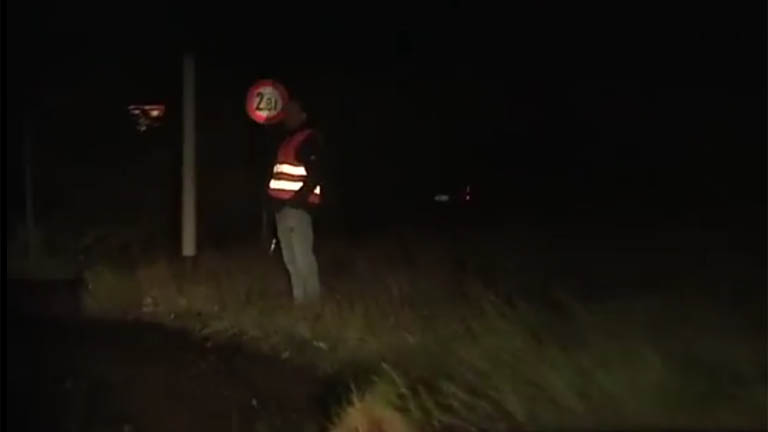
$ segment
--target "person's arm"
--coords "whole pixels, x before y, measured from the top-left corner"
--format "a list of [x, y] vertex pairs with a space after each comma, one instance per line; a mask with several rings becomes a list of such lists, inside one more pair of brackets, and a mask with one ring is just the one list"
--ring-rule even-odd
[[322, 173], [322, 148], [323, 146], [322, 139], [315, 131], [314, 133], [304, 141], [299, 149], [298, 159], [305, 167], [307, 174], [302, 186], [288, 201], [287, 204], [293, 206], [300, 206], [308, 202], [309, 197], [312, 193], [316, 186], [320, 185]]

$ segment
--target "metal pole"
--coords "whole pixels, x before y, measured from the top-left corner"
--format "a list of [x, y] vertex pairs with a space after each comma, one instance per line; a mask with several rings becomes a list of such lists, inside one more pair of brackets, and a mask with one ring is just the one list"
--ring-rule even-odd
[[270, 236], [268, 215], [269, 217], [267, 206], [268, 202], [266, 196], [262, 191], [261, 198], [261, 241], [264, 245], [268, 245], [271, 239]]
[[193, 54], [186, 54], [183, 63], [183, 144], [182, 167], [182, 240], [181, 248], [183, 257], [192, 257], [196, 255], [196, 202], [195, 179], [195, 63]]

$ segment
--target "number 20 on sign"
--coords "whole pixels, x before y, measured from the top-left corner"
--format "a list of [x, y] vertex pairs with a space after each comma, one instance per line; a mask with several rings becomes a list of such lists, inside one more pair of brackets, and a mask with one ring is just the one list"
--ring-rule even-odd
[[251, 118], [258, 123], [263, 124], [272, 124], [280, 121], [284, 115], [282, 109], [288, 100], [288, 94], [284, 87], [279, 83], [272, 80], [262, 80], [257, 82], [249, 89], [246, 99], [246, 111]]

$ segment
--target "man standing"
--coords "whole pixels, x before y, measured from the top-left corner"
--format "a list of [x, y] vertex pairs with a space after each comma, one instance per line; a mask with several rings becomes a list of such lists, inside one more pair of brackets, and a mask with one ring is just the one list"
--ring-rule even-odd
[[293, 297], [296, 303], [317, 299], [320, 294], [320, 286], [317, 262], [313, 250], [313, 233], [311, 212], [321, 201], [320, 175], [321, 176], [322, 139], [316, 131], [307, 126], [307, 115], [298, 101], [291, 101], [283, 108], [285, 113], [284, 125], [288, 131], [288, 136], [279, 146], [276, 160], [268, 187], [268, 192], [274, 203], [276, 225], [284, 262], [290, 275]]

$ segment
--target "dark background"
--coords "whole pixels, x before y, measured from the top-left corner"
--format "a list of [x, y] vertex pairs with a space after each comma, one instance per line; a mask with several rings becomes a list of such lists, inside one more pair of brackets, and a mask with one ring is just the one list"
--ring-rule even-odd
[[[258, 126], [245, 115], [244, 98], [248, 87], [259, 78], [277, 78], [309, 108], [311, 120], [327, 134], [333, 168], [328, 183], [325, 216], [334, 226], [366, 228], [406, 222], [430, 203], [433, 194], [471, 184], [478, 223], [487, 215], [562, 225], [670, 225], [685, 223], [746, 232], [755, 251], [762, 250], [765, 225], [765, 7], [764, 2], [584, 4], [504, 11], [480, 7], [445, 6], [422, 10], [392, 5], [385, 9], [304, 11], [311, 19], [298, 18], [299, 4], [284, 10], [258, 5], [229, 9], [212, 4], [184, 7], [151, 3], [99, 6], [75, 2], [42, 4], [14, 1], [7, 5], [6, 55], [8, 200], [12, 226], [23, 219], [22, 138], [26, 130], [33, 145], [35, 204], [41, 225], [62, 227], [132, 224], [148, 219], [176, 234], [179, 202], [181, 130], [181, 59], [184, 52], [195, 52], [197, 59], [197, 120], [201, 248], [215, 239], [248, 239], [258, 234], [263, 171], [272, 163], [269, 147], [279, 137], [279, 128]], [[162, 127], [138, 134], [125, 108], [132, 103], [165, 103], [169, 111]]]

